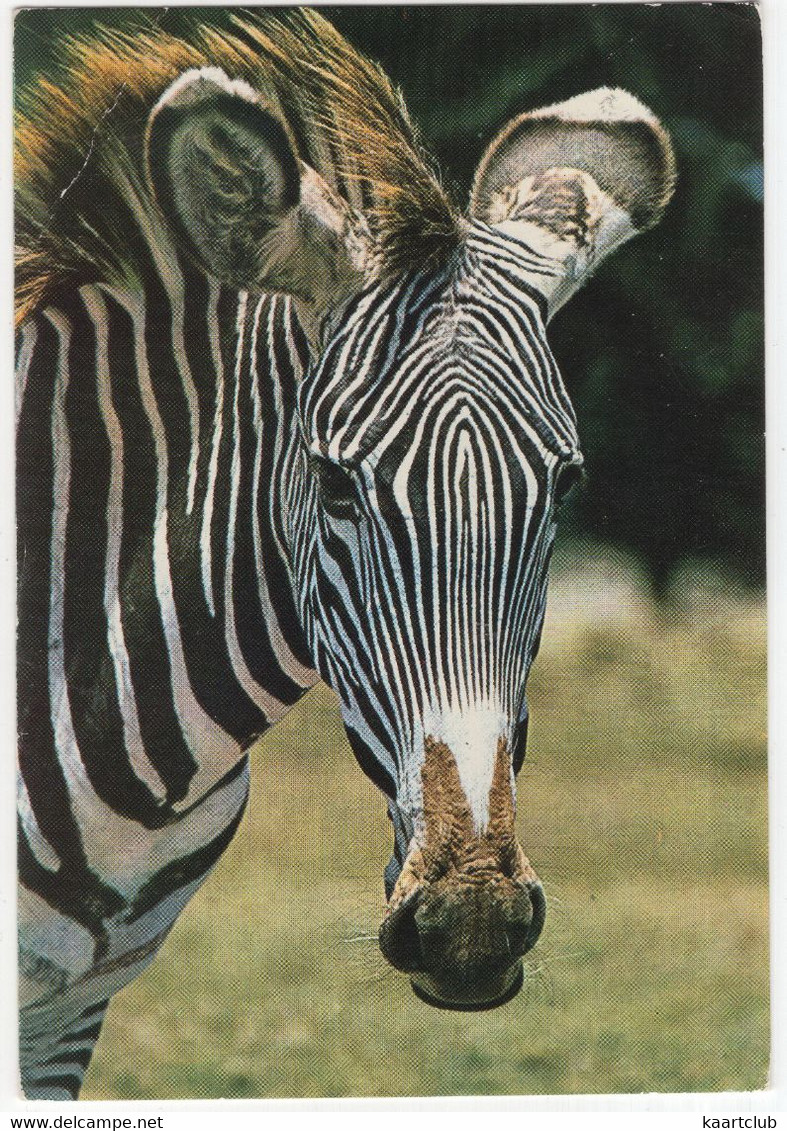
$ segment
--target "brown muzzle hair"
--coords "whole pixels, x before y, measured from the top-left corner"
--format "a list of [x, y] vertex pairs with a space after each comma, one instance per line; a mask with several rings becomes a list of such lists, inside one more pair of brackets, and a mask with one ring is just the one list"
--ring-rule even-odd
[[454, 755], [446, 744], [427, 736], [422, 771], [424, 822], [423, 843], [412, 846], [390, 899], [379, 937], [382, 953], [393, 966], [410, 974], [415, 992], [430, 1003], [448, 1009], [486, 1009], [502, 1003], [515, 995], [522, 983], [521, 956], [533, 946], [544, 924], [545, 904], [541, 885], [517, 840], [514, 827], [514, 801], [510, 777], [510, 755], [505, 738], [499, 738], [489, 798], [489, 819], [485, 830], [478, 832], [460, 780]]

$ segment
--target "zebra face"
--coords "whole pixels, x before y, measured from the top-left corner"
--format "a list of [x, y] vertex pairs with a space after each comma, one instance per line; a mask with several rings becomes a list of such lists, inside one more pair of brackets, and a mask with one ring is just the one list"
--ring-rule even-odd
[[521, 957], [536, 941], [544, 919], [544, 896], [514, 832], [514, 780], [524, 754], [527, 718], [525, 686], [541, 632], [556, 502], [581, 464], [573, 413], [545, 339], [544, 325], [606, 254], [659, 218], [671, 192], [674, 164], [669, 141], [652, 113], [626, 92], [604, 89], [518, 116], [493, 141], [478, 167], [467, 218], [456, 212], [414, 148], [407, 116], [391, 90], [380, 100], [378, 71], [354, 65], [333, 84], [337, 55], [316, 67], [294, 39], [288, 59], [306, 92], [297, 130], [317, 167], [308, 166], [282, 104], [213, 68], [188, 72], [173, 83], [153, 112], [148, 131], [148, 170], [159, 204], [182, 248], [213, 276], [241, 290], [287, 292], [309, 339], [313, 360], [299, 388], [295, 463], [283, 490], [295, 595], [315, 666], [338, 694], [349, 738], [362, 767], [385, 791], [396, 834], [395, 856], [385, 873], [389, 909], [379, 935], [383, 953], [429, 1002], [451, 1008], [487, 1008], [514, 995], [522, 981]]
[[310, 504], [291, 507], [291, 513], [308, 517], [293, 542], [304, 549], [296, 565], [304, 619], [320, 673], [338, 693], [348, 734], [361, 765], [387, 794], [398, 843], [386, 876], [390, 904], [380, 937], [384, 953], [395, 966], [412, 972], [415, 987], [430, 1000], [468, 1006], [497, 1002], [519, 985], [522, 954], [534, 944], [544, 919], [542, 890], [514, 834], [514, 778], [524, 756], [527, 719], [525, 687], [543, 623], [548, 563], [554, 535], [554, 506], [581, 464], [574, 415], [544, 335], [543, 304], [526, 286], [527, 255], [517, 264], [515, 243], [476, 224], [449, 268], [438, 276], [422, 274], [364, 294], [351, 306], [301, 391], [304, 483], [296, 489]]

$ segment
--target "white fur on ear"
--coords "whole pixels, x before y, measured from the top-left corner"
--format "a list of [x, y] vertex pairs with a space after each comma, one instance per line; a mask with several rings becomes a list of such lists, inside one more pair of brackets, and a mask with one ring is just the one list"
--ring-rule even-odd
[[288, 126], [276, 109], [268, 106], [246, 82], [232, 80], [219, 68], [190, 69], [176, 79], [164, 93], [150, 114], [146, 135], [147, 172], [157, 202], [183, 249], [212, 275], [242, 289], [256, 289], [264, 279], [263, 245], [266, 237], [296, 208], [300, 197], [300, 168]]
[[654, 113], [633, 95], [620, 88], [603, 87], [588, 92], [584, 92], [565, 101], [529, 112], [528, 117], [533, 118], [559, 117], [565, 121], [582, 122], [632, 122], [641, 121], [660, 128], [660, 124]]
[[218, 67], [191, 68], [174, 80], [161, 96], [151, 112], [151, 122], [163, 107], [182, 109], [191, 107], [205, 100], [206, 96], [218, 89], [231, 96], [240, 98], [257, 105], [262, 105], [262, 99], [250, 84], [240, 79], [232, 80]]

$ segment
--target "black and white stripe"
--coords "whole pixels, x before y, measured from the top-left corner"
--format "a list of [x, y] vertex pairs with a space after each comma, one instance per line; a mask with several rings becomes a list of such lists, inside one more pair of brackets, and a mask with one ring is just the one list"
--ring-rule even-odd
[[152, 260], [144, 294], [96, 285], [68, 294], [35, 315], [21, 330], [17, 379], [18, 411], [20, 830], [23, 1074], [29, 1096], [76, 1091], [88, 1057], [81, 1045], [65, 1072], [63, 1056], [83, 1030], [68, 1028], [100, 995], [103, 1002], [150, 959], [180, 908], [216, 860], [240, 819], [247, 792], [246, 748], [316, 680], [295, 608], [283, 509], [269, 485], [286, 482], [293, 459], [293, 416], [305, 352], [288, 300], [224, 292], [160, 250]]
[[[529, 284], [533, 253], [478, 223], [454, 261], [438, 274], [419, 273], [365, 290], [346, 312], [315, 368], [289, 300], [239, 295], [205, 279], [164, 249], [152, 253], [143, 294], [95, 284], [64, 296], [22, 327], [19, 352], [20, 692], [20, 793], [25, 1083], [29, 1095], [55, 1095], [78, 1086], [94, 1030], [106, 999], [151, 959], [179, 910], [220, 854], [240, 819], [248, 788], [244, 751], [322, 672], [339, 694], [348, 732], [362, 767], [389, 796], [401, 859], [420, 817], [419, 768], [426, 734], [450, 739], [476, 819], [483, 826], [494, 750], [501, 734], [516, 748], [526, 716], [524, 689], [543, 615], [555, 482], [562, 467], [579, 462], [573, 413], [546, 343], [542, 300]], [[63, 934], [69, 935], [69, 964], [60, 967]]]
[[476, 222], [456, 260], [440, 275], [418, 274], [361, 295], [347, 313], [316, 369], [302, 383], [301, 411], [311, 458], [302, 461], [304, 483], [317, 467], [317, 484], [297, 485], [310, 502], [299, 511], [305, 531], [295, 542], [296, 576], [313, 578], [303, 595], [303, 615], [318, 662], [341, 697], [345, 722], [364, 764], [396, 805], [403, 839], [417, 831], [420, 812], [420, 771], [425, 735], [444, 738], [456, 754], [462, 780], [479, 824], [483, 827], [498, 737], [505, 736], [512, 750], [526, 713], [523, 691], [543, 620], [547, 565], [554, 533], [553, 506], [557, 479], [564, 468], [581, 463], [574, 414], [545, 338], [543, 301], [531, 282], [536, 255], [524, 245]]

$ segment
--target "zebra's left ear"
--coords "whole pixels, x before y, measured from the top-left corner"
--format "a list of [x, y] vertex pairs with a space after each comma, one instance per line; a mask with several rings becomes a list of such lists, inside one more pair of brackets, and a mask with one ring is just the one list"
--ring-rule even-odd
[[600, 88], [555, 105], [522, 114], [508, 124], [488, 147], [475, 176], [470, 209], [474, 217], [528, 244], [531, 249], [553, 261], [548, 274], [533, 272], [533, 284], [546, 295], [550, 317], [576, 291], [596, 265], [626, 240], [658, 222], [672, 194], [675, 177], [674, 155], [668, 135], [653, 114], [633, 96], [620, 89]]
[[365, 265], [365, 233], [356, 229], [357, 219], [316, 172], [299, 160], [294, 142], [282, 113], [245, 82], [233, 80], [216, 67], [188, 70], [168, 87], [151, 113], [146, 134], [147, 175], [157, 202], [179, 246], [210, 275], [241, 290], [285, 292], [305, 302], [317, 319], [363, 284]]

